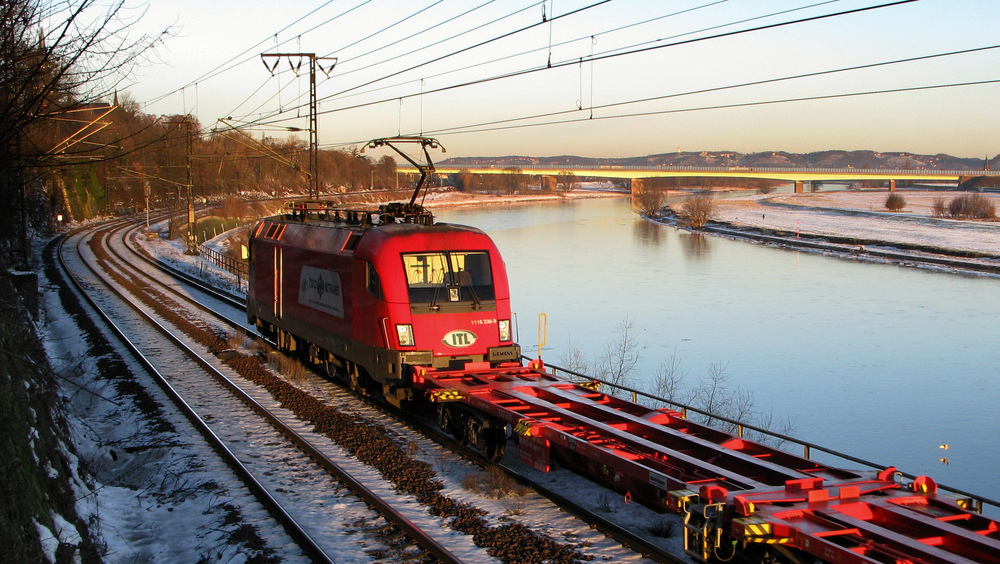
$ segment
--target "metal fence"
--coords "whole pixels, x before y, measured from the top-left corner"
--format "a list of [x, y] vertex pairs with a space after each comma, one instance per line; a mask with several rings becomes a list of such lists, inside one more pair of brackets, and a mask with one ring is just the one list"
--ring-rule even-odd
[[241, 289], [245, 289], [245, 285], [248, 275], [248, 263], [242, 260], [234, 258], [202, 244], [198, 246], [199, 251], [204, 258], [219, 268], [237, 276], [237, 284]]

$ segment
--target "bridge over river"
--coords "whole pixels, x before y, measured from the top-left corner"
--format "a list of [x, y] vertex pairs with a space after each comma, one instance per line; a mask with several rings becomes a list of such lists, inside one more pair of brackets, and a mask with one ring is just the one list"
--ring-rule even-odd
[[[898, 181], [927, 181], [943, 183], [960, 183], [966, 180], [982, 176], [1000, 176], [1000, 171], [901, 169], [815, 168], [737, 167], [618, 166], [610, 165], [592, 167], [536, 165], [521, 166], [511, 165], [460, 166], [436, 166], [436, 174], [455, 174], [461, 172], [476, 174], [508, 174], [513, 171], [532, 176], [555, 178], [560, 173], [573, 173], [578, 178], [607, 178], [632, 179], [633, 192], [641, 191], [641, 179], [664, 177], [719, 177], [768, 179], [794, 182], [796, 192], [803, 192], [806, 183], [818, 181], [845, 181], [849, 182], [878, 180], [888, 182], [890, 190], [895, 190]], [[416, 173], [417, 169], [410, 167], [399, 167], [400, 172]]]

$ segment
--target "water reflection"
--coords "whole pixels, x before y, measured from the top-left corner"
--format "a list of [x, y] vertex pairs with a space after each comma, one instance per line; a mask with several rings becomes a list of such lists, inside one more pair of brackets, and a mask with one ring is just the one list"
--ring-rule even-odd
[[659, 246], [666, 240], [666, 230], [671, 228], [646, 220], [635, 221], [633, 225], [633, 236], [635, 240], [644, 245]]
[[703, 260], [707, 258], [711, 249], [711, 245], [709, 237], [699, 232], [689, 232], [680, 234], [683, 249], [687, 258], [695, 260]]

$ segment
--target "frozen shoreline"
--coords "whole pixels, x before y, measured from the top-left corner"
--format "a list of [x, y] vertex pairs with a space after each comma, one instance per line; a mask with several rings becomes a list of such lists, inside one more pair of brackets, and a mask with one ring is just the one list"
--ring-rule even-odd
[[[858, 244], [873, 243], [930, 249], [961, 255], [980, 254], [1000, 258], [1000, 222], [991, 222], [935, 218], [931, 212], [935, 198], [951, 199], [962, 193], [941, 191], [927, 192], [898, 191], [907, 201], [905, 210], [895, 213], [885, 210], [884, 202], [889, 192], [883, 191], [851, 191], [772, 195], [755, 195], [745, 198], [717, 200], [714, 221], [736, 228], [856, 240]], [[987, 196], [999, 204], [1000, 196]]]
[[[963, 193], [951, 191], [897, 191], [907, 202], [903, 212], [888, 212], [884, 206], [887, 190], [872, 191], [849, 191], [770, 195], [748, 194], [745, 198], [717, 199], [713, 220], [702, 230], [707, 233], [753, 242], [843, 256], [876, 262], [915, 263], [919, 266], [1000, 274], [1000, 222], [961, 220], [931, 217], [935, 198], [944, 198], [946, 202]], [[999, 205], [1000, 196], [986, 195]]]

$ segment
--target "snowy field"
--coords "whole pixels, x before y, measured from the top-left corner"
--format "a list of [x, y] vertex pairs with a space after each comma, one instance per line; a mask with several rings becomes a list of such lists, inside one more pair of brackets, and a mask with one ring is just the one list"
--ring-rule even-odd
[[[949, 192], [897, 191], [905, 198], [906, 206], [901, 212], [889, 212], [884, 205], [888, 192], [883, 191], [851, 191], [772, 195], [752, 195], [745, 198], [717, 199], [714, 219], [741, 228], [764, 229], [831, 237], [845, 237], [876, 240], [888, 243], [915, 245], [989, 254], [1000, 255], [1000, 222], [968, 221], [932, 217], [932, 206], [936, 198], [943, 198], [946, 202], [963, 193]], [[993, 200], [1000, 208], [1000, 196], [986, 195]]]

